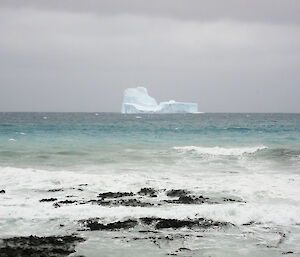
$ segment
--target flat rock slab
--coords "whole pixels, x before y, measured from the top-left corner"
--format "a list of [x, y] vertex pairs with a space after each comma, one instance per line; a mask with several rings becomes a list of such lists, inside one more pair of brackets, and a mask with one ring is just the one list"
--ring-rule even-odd
[[83, 230], [92, 230], [90, 231], [99, 230], [112, 230], [129, 229], [133, 228], [138, 225], [146, 227], [149, 226], [157, 230], [170, 228], [175, 229], [186, 227], [187, 228], [196, 228], [194, 227], [205, 229], [209, 228], [224, 227], [232, 224], [225, 222], [213, 221], [213, 220], [201, 218], [197, 219], [186, 219], [182, 220], [176, 219], [168, 219], [152, 217], [145, 217], [138, 219], [130, 219], [123, 221], [119, 221], [106, 224], [99, 222], [99, 218], [93, 218], [84, 220], [80, 220], [79, 223], [83, 226]]
[[132, 220], [130, 219], [123, 221], [119, 221], [111, 223], [105, 224], [99, 222], [97, 218], [92, 219], [82, 220], [78, 221], [86, 228], [86, 230], [96, 231], [94, 230], [112, 230], [127, 229], [135, 227], [138, 223], [136, 220]]
[[0, 257], [59, 257], [63, 257], [75, 252], [75, 247], [77, 243], [85, 241], [85, 239], [81, 237], [74, 235], [69, 235], [67, 236], [59, 236], [39, 237], [35, 236], [23, 237], [17, 237], [2, 239], [3, 243], [0, 243]]

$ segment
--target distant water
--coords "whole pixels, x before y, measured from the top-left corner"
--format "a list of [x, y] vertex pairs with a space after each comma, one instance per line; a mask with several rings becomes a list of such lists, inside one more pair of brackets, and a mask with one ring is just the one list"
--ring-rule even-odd
[[[153, 115], [149, 114], [127, 115], [107, 113], [0, 113], [0, 190], [4, 189], [6, 193], [0, 195], [0, 238], [23, 235], [61, 235], [76, 232], [87, 238], [86, 242], [77, 247], [78, 253], [87, 256], [164, 256], [175, 253], [179, 256], [279, 256], [286, 253], [290, 256], [300, 256], [300, 114], [175, 114]], [[97, 217], [104, 223], [147, 217], [170, 218], [181, 220], [201, 218], [230, 223], [229, 227], [203, 229], [197, 228], [162, 229], [148, 236], [143, 235], [143, 240], [137, 240], [141, 235], [139, 226], [130, 230], [102, 231], [80, 231], [78, 220]], [[136, 192], [145, 187], [157, 190], [157, 198], [139, 196], [139, 200], [151, 202], [151, 206], [139, 206], [80, 204], [79, 202], [95, 199], [100, 192]], [[185, 189], [194, 197], [204, 196], [213, 201], [198, 204], [175, 204], [165, 194], [170, 189]], [[52, 196], [60, 200], [72, 199], [76, 202], [55, 208], [52, 203], [38, 201]], [[155, 244], [152, 236], [158, 234], [165, 236], [172, 236], [172, 240], [157, 239]], [[56, 192], [48, 192], [49, 189], [62, 189]]]

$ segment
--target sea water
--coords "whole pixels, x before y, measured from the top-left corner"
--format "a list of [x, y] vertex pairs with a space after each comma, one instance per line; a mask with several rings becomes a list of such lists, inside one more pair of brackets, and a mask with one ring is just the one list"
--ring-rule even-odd
[[[76, 233], [86, 238], [85, 242], [77, 246], [77, 254], [88, 256], [162, 256], [173, 254], [180, 256], [267, 256], [300, 256], [300, 114], [150, 114], [128, 115], [112, 113], [0, 113], [0, 190], [5, 190], [5, 194], [0, 194], [0, 238], [35, 235], [64, 235]], [[187, 227], [163, 229], [141, 233], [141, 228], [98, 231], [83, 231], [79, 223], [80, 219], [99, 218], [104, 224], [129, 219], [138, 219], [144, 217], [170, 218], [181, 220], [203, 218], [230, 224], [230, 226], [204, 229]], [[152, 203], [152, 206], [106, 206], [86, 203], [102, 192], [137, 192], [142, 188], [152, 188], [157, 190], [157, 197], [141, 199]], [[215, 201], [198, 204], [177, 204], [168, 202], [167, 191], [173, 189], [183, 189], [196, 196], [202, 196]], [[39, 202], [42, 198], [50, 198], [75, 200], [74, 204], [62, 204], [58, 207], [51, 202]]]

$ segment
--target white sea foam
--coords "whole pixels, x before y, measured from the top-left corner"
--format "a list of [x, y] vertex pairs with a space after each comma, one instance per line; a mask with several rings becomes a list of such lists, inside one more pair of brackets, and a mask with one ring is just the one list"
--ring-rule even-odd
[[[30, 168], [0, 167], [0, 189], [6, 190], [5, 194], [0, 194], [0, 229], [2, 237], [38, 235], [38, 236], [70, 233], [79, 229], [78, 220], [97, 217], [104, 223], [144, 217], [151, 217], [185, 219], [203, 218], [233, 223], [237, 232], [236, 236], [231, 235], [230, 240], [237, 240], [243, 238], [242, 244], [257, 237], [256, 243], [262, 240], [272, 242], [268, 237], [275, 231], [280, 231], [284, 227], [284, 232], [294, 230], [300, 222], [300, 203], [299, 199], [300, 191], [300, 174], [280, 173], [218, 173], [214, 172], [208, 173], [190, 171], [191, 166], [185, 165], [186, 167], [179, 165], [170, 166], [156, 165], [150, 169], [150, 162], [147, 168], [139, 166], [134, 170], [120, 171], [120, 167], [108, 170], [108, 166], [103, 168], [98, 167], [97, 173], [86, 170], [76, 171], [61, 170], [57, 171], [49, 171]], [[40, 202], [40, 199], [55, 197], [59, 201], [68, 199], [72, 200], [85, 201], [96, 199], [99, 193], [111, 191], [132, 192], [137, 192], [143, 187], [151, 187], [161, 190], [156, 198], [148, 198], [147, 201], [162, 202], [167, 198], [165, 191], [171, 189], [188, 189], [194, 194], [211, 198], [216, 197], [237, 197], [247, 203], [240, 202], [213, 204], [163, 204], [155, 206], [145, 207], [115, 206], [117, 207], [102, 206], [91, 204], [75, 204], [63, 205], [59, 208], [55, 208], [52, 202]], [[224, 243], [224, 247], [228, 247], [227, 237], [228, 231], [216, 230], [212, 232]], [[298, 233], [288, 233], [288, 241], [295, 241], [292, 249], [296, 249]], [[93, 238], [100, 245], [99, 241], [106, 237], [100, 236], [96, 233], [88, 233], [88, 242]], [[202, 240], [210, 240], [209, 231], [204, 231]], [[269, 234], [266, 235], [266, 230], [261, 232], [256, 226], [268, 227]], [[61, 187], [65, 191], [51, 192], [47, 190]], [[262, 225], [243, 226], [243, 223], [255, 222]], [[127, 231], [114, 231], [116, 237]], [[251, 239], [247, 241], [247, 228], [251, 233]], [[89, 184], [80, 188], [84, 191], [77, 190], [80, 184]], [[112, 244], [110, 240], [105, 245]], [[72, 198], [65, 197], [72, 194]], [[181, 229], [175, 232], [180, 233]]]
[[236, 147], [232, 148], [218, 147], [219, 146], [213, 147], [209, 147], [189, 146], [185, 146], [181, 147], [174, 147], [172, 148], [181, 152], [195, 152], [199, 154], [203, 154], [219, 156], [219, 155], [228, 156], [239, 156], [245, 154], [251, 154], [264, 149], [265, 149], [269, 148], [265, 146], [244, 147]]

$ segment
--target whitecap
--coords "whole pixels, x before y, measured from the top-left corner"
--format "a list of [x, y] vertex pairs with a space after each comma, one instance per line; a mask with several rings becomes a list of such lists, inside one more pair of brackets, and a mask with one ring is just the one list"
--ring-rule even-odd
[[16, 132], [16, 134], [25, 135], [27, 134], [23, 132]]
[[215, 146], [217, 147], [209, 147], [189, 146], [184, 146], [182, 147], [173, 147], [173, 149], [182, 152], [195, 152], [199, 154], [204, 154], [218, 156], [239, 156], [245, 154], [251, 154], [261, 150], [269, 148], [265, 146], [241, 147], [227, 148]]

